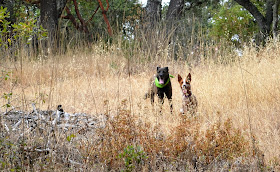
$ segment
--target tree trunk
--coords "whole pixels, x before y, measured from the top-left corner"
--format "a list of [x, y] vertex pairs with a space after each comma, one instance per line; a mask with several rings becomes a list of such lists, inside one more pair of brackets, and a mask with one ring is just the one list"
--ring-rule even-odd
[[48, 42], [44, 42], [43, 44], [43, 48], [51, 48], [52, 52], [55, 52], [57, 47], [58, 47], [57, 31], [58, 27], [58, 18], [57, 5], [56, 0], [42, 0], [40, 4], [40, 14], [42, 26], [48, 31], [48, 38], [49, 38]]
[[157, 25], [157, 24], [161, 19], [161, 12], [162, 4], [161, 6], [162, 0], [149, 0], [147, 1], [146, 12], [146, 20], [150, 25], [152, 28]]
[[278, 33], [278, 26], [277, 28], [278, 24], [278, 16], [279, 6], [280, 0], [275, 0], [275, 2], [273, 6], [273, 20], [272, 24], [273, 38], [276, 39], [277, 39]]
[[58, 0], [57, 3], [57, 11], [58, 17], [59, 19], [66, 5], [67, 1], [68, 0]]
[[171, 21], [179, 19], [182, 15], [182, 13], [184, 6], [185, 0], [171, 0], [169, 5], [166, 17], [168, 21]]
[[171, 0], [170, 2], [166, 16], [167, 24], [167, 34], [170, 35], [173, 30], [176, 31], [176, 27], [175, 29], [174, 26], [178, 27], [178, 24], [176, 24], [182, 16], [183, 12], [184, 4], [185, 4], [185, 0]]
[[178, 29], [179, 23], [178, 23], [181, 17], [182, 17], [184, 5], [185, 5], [185, 0], [171, 0], [170, 2], [166, 16], [167, 24], [167, 37], [170, 37], [169, 46], [171, 46], [173, 50], [171, 54], [172, 57], [176, 60], [178, 59], [178, 55], [177, 55], [179, 48], [179, 46], [176, 40], [177, 40]]

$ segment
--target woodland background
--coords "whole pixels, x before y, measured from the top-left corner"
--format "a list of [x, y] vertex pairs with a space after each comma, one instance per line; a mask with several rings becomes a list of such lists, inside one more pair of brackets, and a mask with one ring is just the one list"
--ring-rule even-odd
[[[258, 46], [265, 44], [266, 39], [273, 37], [277, 39], [278, 29], [278, 12], [279, 1], [275, 0], [263, 1], [252, 1], [246, 0], [242, 1], [198, 0], [200, 1], [171, 0], [168, 6], [162, 6], [162, 0], [148, 0], [146, 7], [141, 6], [137, 0], [130, 0], [124, 1], [118, 0], [110, 2], [98, 0], [94, 1], [46, 0], [41, 2], [29, 0], [24, 1], [10, 0], [1, 0], [1, 47], [3, 55], [10, 56], [16, 56], [16, 50], [23, 47], [36, 55], [40, 54], [46, 47], [52, 48], [54, 52], [65, 51], [69, 48], [81, 43], [90, 44], [101, 40], [112, 44], [116, 37], [121, 36], [123, 44], [141, 44], [142, 51], [146, 51], [151, 46], [157, 46], [159, 42], [169, 46], [172, 50], [171, 54], [172, 58], [188, 58], [192, 52], [199, 51], [204, 51], [206, 46], [215, 46], [219, 48], [226, 44], [239, 49], [253, 42]], [[184, 47], [183, 54], [179, 54], [179, 46]], [[161, 36], [164, 41], [156, 42]], [[151, 49], [156, 52], [157, 47], [152, 47]]]

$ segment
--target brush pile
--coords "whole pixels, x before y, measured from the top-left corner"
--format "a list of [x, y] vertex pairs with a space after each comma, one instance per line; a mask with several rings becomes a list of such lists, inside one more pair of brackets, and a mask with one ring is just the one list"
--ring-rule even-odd
[[13, 110], [0, 114], [0, 155], [1, 153], [0, 161], [3, 165], [0, 170], [11, 169], [20, 170], [24, 165], [28, 169], [49, 169], [51, 164], [64, 164], [69, 168], [81, 170], [84, 157], [79, 150], [82, 143], [76, 141], [86, 140], [89, 141], [95, 133], [96, 129], [104, 127], [106, 119], [104, 115], [100, 115], [96, 117], [83, 113], [67, 113], [62, 110], [61, 105], [59, 105], [57, 110], [37, 110], [33, 104], [33, 111], [29, 112]]
[[36, 129], [44, 131], [48, 130], [51, 131], [55, 129], [66, 131], [78, 132], [85, 129], [88, 131], [94, 130], [96, 127], [98, 122], [98, 118], [89, 116], [89, 115], [82, 113], [76, 113], [72, 114], [64, 112], [61, 108], [61, 105], [59, 105], [58, 110], [37, 110], [33, 104], [34, 108], [32, 112], [16, 111], [11, 111], [1, 114], [1, 125], [4, 125], [4, 129], [5, 129], [7, 133], [16, 133], [22, 136], [26, 133], [34, 132]]

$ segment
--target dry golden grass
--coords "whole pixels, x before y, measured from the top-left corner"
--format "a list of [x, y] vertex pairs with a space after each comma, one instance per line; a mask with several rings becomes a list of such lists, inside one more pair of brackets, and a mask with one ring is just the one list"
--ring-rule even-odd
[[[232, 125], [240, 130], [242, 134], [250, 140], [251, 134], [255, 136], [257, 144], [264, 155], [266, 164], [275, 167], [280, 159], [280, 87], [280, 44], [268, 46], [258, 52], [248, 47], [241, 58], [231, 54], [230, 57], [235, 57], [236, 61], [228, 64], [218, 64], [215, 59], [205, 60], [190, 68], [184, 61], [173, 61], [168, 58], [168, 51], [164, 51], [149, 61], [143, 53], [138, 52], [133, 59], [128, 60], [124, 52], [118, 47], [110, 47], [105, 50], [100, 46], [93, 46], [89, 49], [83, 51], [79, 50], [74, 50], [62, 56], [50, 57], [46, 60], [27, 60], [24, 56], [21, 62], [6, 62], [0, 66], [6, 71], [11, 71], [11, 79], [4, 82], [0, 88], [2, 93], [14, 92], [11, 104], [21, 110], [31, 110], [31, 103], [36, 102], [36, 106], [41, 109], [55, 109], [58, 104], [62, 104], [66, 112], [82, 112], [94, 115], [105, 114], [116, 116], [121, 106], [125, 105], [132, 115], [150, 123], [154, 126], [159, 124], [165, 136], [169, 136], [181, 122], [179, 111], [181, 107], [181, 95], [177, 78], [178, 73], [186, 77], [188, 72], [192, 72], [192, 90], [198, 100], [199, 105], [197, 119], [199, 123], [201, 132], [205, 132], [209, 127], [217, 122], [232, 119]], [[149, 100], [143, 100], [144, 95], [148, 89], [148, 81], [155, 71], [156, 65], [168, 66], [171, 74], [177, 76], [171, 80], [173, 88], [173, 94], [174, 114], [170, 114], [167, 99], [164, 104], [163, 114], [159, 115], [156, 105], [153, 109]], [[2, 99], [1, 104], [7, 104], [6, 100]], [[220, 60], [228, 57], [215, 57]], [[18, 81], [14, 84], [13, 79]], [[7, 110], [2, 107], [1, 111]]]

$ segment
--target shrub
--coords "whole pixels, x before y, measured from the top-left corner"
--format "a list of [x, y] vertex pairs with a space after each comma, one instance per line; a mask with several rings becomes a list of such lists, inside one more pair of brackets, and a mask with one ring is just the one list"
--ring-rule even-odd
[[207, 130], [203, 136], [203, 137], [196, 141], [196, 153], [197, 155], [201, 160], [203, 156], [205, 158], [205, 162], [203, 163], [209, 164], [215, 160], [223, 160], [229, 161], [235, 158], [241, 157], [245, 157], [249, 156], [250, 152], [250, 148], [249, 141], [243, 137], [240, 130], [233, 127], [231, 119], [227, 119], [224, 123], [218, 122], [211, 126]]
[[[160, 125], [152, 127], [150, 123], [145, 123], [131, 115], [130, 111], [126, 110], [119, 110], [118, 116], [108, 119], [105, 127], [97, 131], [100, 138], [94, 145], [89, 145], [95, 150], [92, 157], [104, 164], [109, 169], [125, 169], [129, 171], [147, 168], [154, 170], [164, 169], [167, 170], [184, 169], [189, 168], [190, 170], [194, 168], [211, 169], [211, 164], [215, 163], [216, 167], [224, 163], [228, 164], [232, 164], [236, 159], [242, 157], [245, 161], [241, 163], [249, 163], [250, 159], [255, 156], [250, 146], [249, 140], [244, 137], [239, 129], [234, 128], [231, 119], [228, 119], [224, 122], [218, 122], [212, 125], [205, 131], [201, 131], [200, 122], [196, 119], [189, 119], [173, 129], [173, 134], [166, 136], [161, 132]], [[143, 150], [138, 147], [134, 147], [130, 145], [143, 145]], [[122, 157], [125, 163], [122, 163], [118, 157]]]
[[148, 158], [147, 157], [146, 154], [143, 150], [142, 151], [140, 146], [136, 146], [136, 148], [135, 148], [132, 146], [127, 146], [127, 148], [125, 148], [123, 152], [119, 154], [119, 158], [120, 158], [124, 160], [125, 168], [126, 166], [125, 171], [131, 171], [137, 167], [142, 163], [143, 163], [144, 159]]

